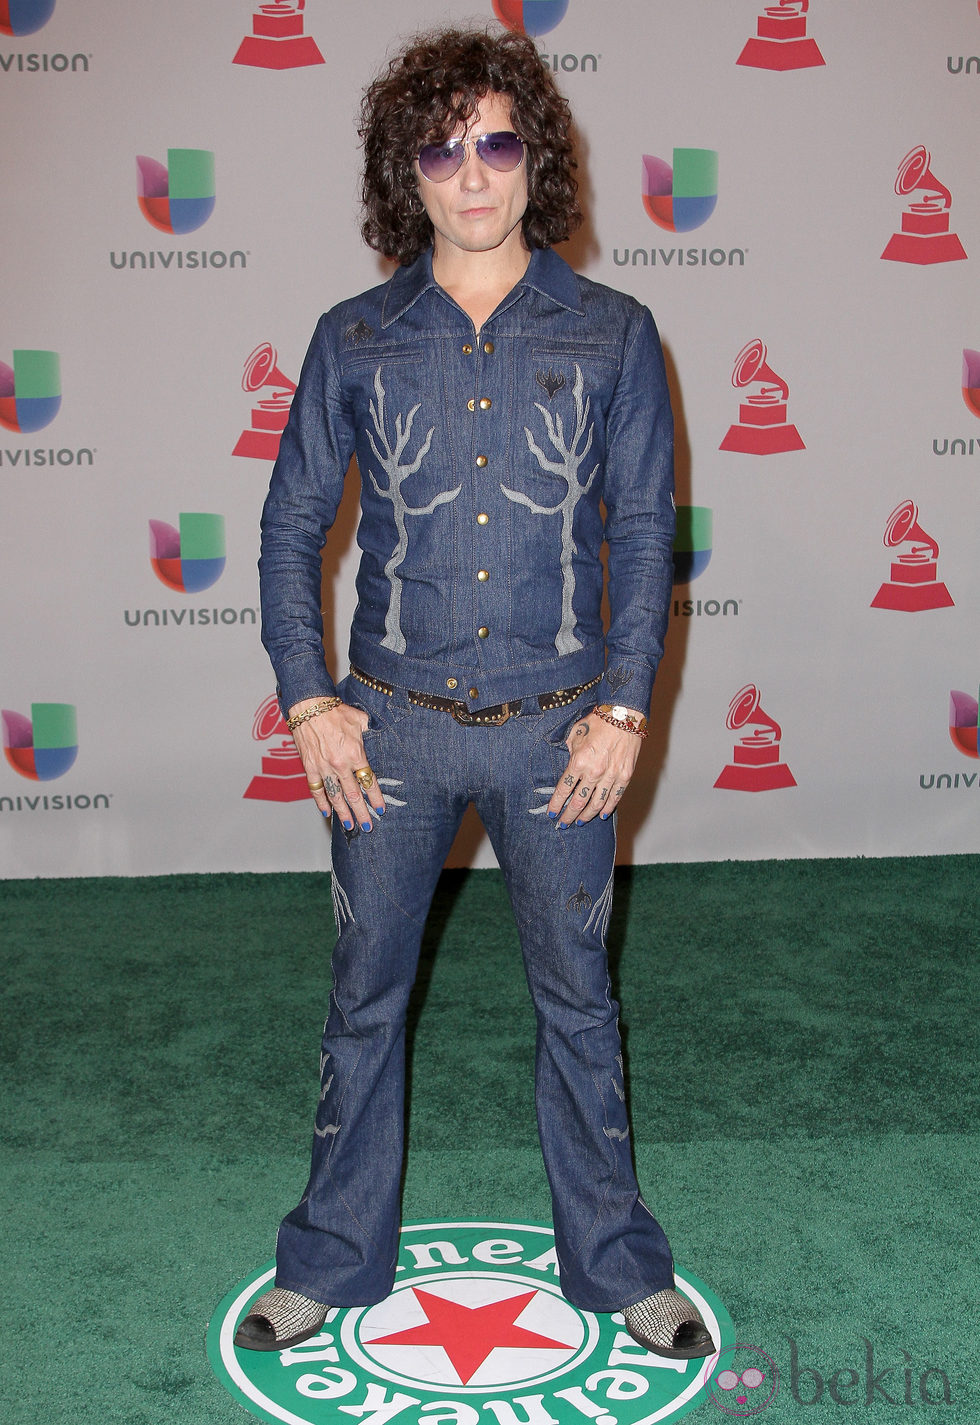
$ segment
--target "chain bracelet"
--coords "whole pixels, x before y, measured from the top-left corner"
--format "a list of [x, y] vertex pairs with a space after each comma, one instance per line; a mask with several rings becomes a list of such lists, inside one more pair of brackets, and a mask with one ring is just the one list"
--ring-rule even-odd
[[647, 738], [647, 719], [641, 715], [635, 714], [624, 707], [620, 705], [601, 704], [596, 706], [594, 710], [595, 714], [609, 724], [643, 738]]
[[337, 696], [322, 699], [303, 711], [286, 719], [287, 727], [291, 733], [300, 725], [314, 717], [331, 710], [340, 705], [342, 699]]

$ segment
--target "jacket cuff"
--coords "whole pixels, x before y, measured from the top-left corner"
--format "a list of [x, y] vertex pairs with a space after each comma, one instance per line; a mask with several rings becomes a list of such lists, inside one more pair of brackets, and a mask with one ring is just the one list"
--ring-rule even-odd
[[653, 675], [645, 665], [611, 657], [604, 676], [596, 686], [595, 695], [597, 704], [606, 703], [621, 704], [648, 716], [652, 695]]
[[284, 718], [288, 715], [288, 709], [301, 701], [314, 698], [325, 698], [337, 696], [337, 689], [334, 681], [322, 660], [312, 655], [303, 655], [290, 660], [284, 668], [279, 669], [276, 692]]

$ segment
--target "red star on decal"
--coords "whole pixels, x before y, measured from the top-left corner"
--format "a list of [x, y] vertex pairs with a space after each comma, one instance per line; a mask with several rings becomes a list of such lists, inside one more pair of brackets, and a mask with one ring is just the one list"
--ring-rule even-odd
[[503, 1300], [472, 1308], [432, 1294], [414, 1287], [412, 1292], [428, 1317], [426, 1323], [373, 1340], [370, 1345], [438, 1345], [444, 1348], [463, 1384], [467, 1384], [496, 1347], [542, 1348], [568, 1351], [570, 1344], [540, 1335], [515, 1324], [516, 1319], [537, 1293], [534, 1289]]

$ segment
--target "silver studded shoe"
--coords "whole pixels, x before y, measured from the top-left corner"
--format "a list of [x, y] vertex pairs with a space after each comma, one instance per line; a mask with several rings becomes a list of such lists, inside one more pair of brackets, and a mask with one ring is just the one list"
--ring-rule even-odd
[[667, 1288], [623, 1310], [626, 1328], [634, 1340], [654, 1354], [673, 1359], [690, 1359], [708, 1356], [716, 1349], [710, 1334], [696, 1307], [673, 1288]]

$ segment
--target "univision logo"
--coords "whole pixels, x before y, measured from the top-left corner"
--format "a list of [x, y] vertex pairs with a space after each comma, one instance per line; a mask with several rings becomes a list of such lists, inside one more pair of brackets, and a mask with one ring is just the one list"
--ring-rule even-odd
[[[968, 348], [962, 350], [962, 366], [961, 389], [964, 402], [971, 414], [980, 418], [980, 351]], [[943, 438], [934, 437], [932, 443], [933, 453], [938, 456], [953, 455], [968, 455], [980, 454], [980, 437], [951, 438], [947, 436]]]
[[151, 565], [155, 574], [170, 589], [188, 593], [200, 592], [216, 583], [224, 570], [226, 561], [225, 524], [223, 515], [206, 513], [180, 513], [178, 528], [156, 519], [149, 520]]
[[[641, 174], [641, 194], [643, 206], [650, 220], [666, 232], [679, 233], [691, 232], [706, 223], [715, 210], [718, 196], [718, 152], [709, 149], [675, 148], [672, 153], [673, 164], [653, 155], [642, 155]], [[744, 267], [748, 249], [715, 247], [661, 248], [633, 247], [613, 248], [612, 257], [616, 266], [701, 267]]]
[[[199, 593], [213, 586], [222, 575], [226, 564], [224, 516], [212, 513], [182, 512], [178, 518], [178, 527], [154, 518], [149, 521], [150, 564], [158, 579], [168, 588], [182, 594]], [[240, 608], [211, 606], [189, 607], [185, 603], [182, 607], [124, 609], [124, 621], [127, 627], [218, 627], [232, 625], [257, 626], [258, 610], [253, 605]]]
[[562, 21], [567, 13], [569, 0], [492, 0], [493, 10], [498, 20], [515, 33], [536, 37], [548, 33]]
[[677, 505], [676, 510], [676, 532], [673, 546], [674, 584], [686, 584], [699, 577], [707, 567], [712, 553], [713, 512], [710, 507]]
[[[712, 553], [712, 535], [713, 513], [710, 507], [677, 505], [676, 510], [676, 531], [673, 549], [673, 584], [677, 586], [691, 583], [707, 569]], [[740, 599], [687, 599], [675, 598], [672, 604], [672, 613], [677, 617], [726, 617], [731, 614], [737, 617], [740, 612]]]
[[955, 747], [966, 756], [976, 759], [980, 758], [978, 747], [978, 721], [980, 721], [978, 698], [962, 691], [952, 690], [950, 694], [949, 717], [949, 733]]
[[185, 234], [196, 230], [210, 218], [215, 206], [214, 152], [196, 149], [169, 149], [167, 165], [147, 156], [137, 156], [137, 193], [140, 210], [151, 225], [168, 234]]
[[[951, 690], [949, 698], [948, 726], [950, 738], [956, 750], [964, 756], [973, 760], [980, 760], [980, 749], [978, 745], [978, 724], [980, 720], [980, 699], [965, 691]], [[975, 770], [968, 772], [919, 774], [919, 787], [924, 790], [967, 790], [980, 788], [980, 773]]]
[[[167, 166], [152, 157], [137, 156], [137, 197], [139, 208], [150, 225], [162, 232], [173, 235], [186, 235], [202, 227], [212, 215], [215, 206], [216, 190], [213, 152], [199, 149], [168, 149]], [[241, 268], [247, 267], [247, 253], [241, 250], [173, 249], [165, 250], [110, 252], [110, 265], [115, 270], [158, 268], [166, 270]]]
[[52, 422], [60, 410], [61, 398], [60, 362], [58, 353], [46, 350], [14, 349], [12, 366], [0, 361], [0, 424], [12, 431], [23, 434], [39, 431]]
[[[962, 73], [968, 75], [972, 73], [980, 76], [980, 55], [971, 55], [967, 57], [961, 54], [958, 58], [951, 55], [947, 55], [947, 70], [950, 75], [958, 75]], [[978, 11], [980, 11], [980, 3], [978, 3]]]
[[[493, 0], [493, 9], [496, 16], [507, 28], [516, 33], [536, 38], [546, 35], [564, 19], [568, 8], [568, 0]], [[549, 53], [543, 47], [539, 47], [540, 58], [554, 73], [597, 72], [600, 56], [595, 54]]]
[[962, 392], [964, 400], [969, 410], [976, 416], [980, 417], [980, 351], [969, 349], [963, 349], [962, 380]]
[[[36, 432], [48, 426], [59, 413], [62, 401], [59, 354], [53, 351], [17, 348], [13, 353], [13, 366], [0, 360], [0, 426], [19, 434]], [[10, 448], [5, 446], [0, 449], [0, 468], [93, 466], [95, 452], [93, 448], [20, 447]]]
[[33, 703], [30, 718], [18, 712], [6, 709], [0, 711], [2, 724], [4, 755], [9, 765], [20, 775], [33, 781], [50, 781], [63, 775], [74, 765], [78, 750], [76, 711], [75, 705], [59, 703]]
[[54, 12], [56, 0], [0, 0], [0, 33], [15, 38], [23, 37], [36, 32], [45, 26]]
[[[7, 709], [0, 710], [4, 755], [7, 762], [20, 776], [35, 782], [51, 782], [67, 773], [75, 763], [78, 747], [76, 708], [72, 704], [54, 703], [32, 703], [30, 718], [19, 712]], [[105, 793], [89, 794], [77, 793], [39, 793], [32, 795], [0, 795], [0, 812], [34, 811], [109, 810], [111, 796]]]
[[645, 210], [654, 223], [668, 232], [689, 232], [704, 224], [714, 211], [718, 194], [718, 154], [714, 150], [690, 148], [674, 148], [672, 166], [658, 156], [642, 155], [642, 197]]

